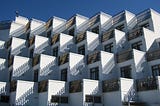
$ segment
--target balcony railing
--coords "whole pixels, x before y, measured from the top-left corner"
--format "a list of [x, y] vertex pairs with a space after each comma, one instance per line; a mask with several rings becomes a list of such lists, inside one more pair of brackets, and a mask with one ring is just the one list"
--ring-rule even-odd
[[114, 79], [110, 80], [106, 80], [102, 82], [102, 91], [105, 92], [109, 92], [118, 91], [120, 88], [120, 81], [117, 79]]
[[101, 103], [101, 96], [89, 95], [85, 95], [85, 102], [92, 103]]
[[32, 61], [32, 65], [33, 67], [37, 65], [38, 63], [39, 65], [40, 59], [40, 55], [36, 55], [33, 59]]
[[89, 27], [93, 26], [94, 25], [99, 22], [100, 22], [100, 15], [95, 15], [97, 16], [93, 16], [89, 21]]
[[49, 19], [46, 24], [46, 30], [52, 26], [53, 24], [53, 18], [51, 19]]
[[154, 77], [152, 77], [150, 78], [139, 79], [135, 82], [137, 82], [137, 91], [143, 91], [154, 90], [158, 89], [158, 83], [156, 78]]
[[79, 33], [81, 34], [77, 35], [76, 39], [76, 43], [78, 43], [86, 39], [86, 32], [82, 32], [84, 33]]
[[51, 103], [68, 103], [68, 97], [66, 96], [56, 95], [52, 95], [51, 99]]
[[28, 47], [32, 46], [34, 44], [35, 40], [35, 36], [33, 36], [33, 37], [29, 39], [28, 43]]
[[69, 93], [71, 93], [82, 92], [83, 87], [82, 83], [83, 84], [81, 80], [77, 80], [75, 81], [71, 81], [69, 84]]
[[133, 39], [137, 38], [143, 35], [143, 28], [141, 27], [139, 27], [135, 29], [130, 32], [129, 31], [128, 37], [128, 41], [132, 40]]
[[27, 33], [28, 29], [29, 31], [31, 27], [31, 22], [30, 21], [26, 24], [25, 30]]
[[100, 53], [101, 52], [97, 51], [93, 53], [88, 55], [87, 59], [87, 63], [90, 64], [94, 63], [95, 62], [100, 61], [101, 55], [100, 57]]
[[114, 37], [114, 30], [110, 31], [108, 31], [104, 33], [103, 33], [101, 41], [103, 42], [108, 40]]
[[59, 56], [59, 59], [58, 64], [61, 65], [65, 64], [65, 63], [69, 62], [69, 55], [70, 54], [66, 53], [61, 56]]
[[11, 38], [4, 44], [6, 45], [6, 49], [9, 49], [11, 46], [12, 42], [12, 38]]
[[113, 25], [114, 25], [120, 22], [125, 20], [125, 12], [122, 12], [117, 15], [113, 17]]
[[9, 103], [10, 99], [10, 96], [2, 95], [0, 97], [0, 103]]
[[51, 45], [53, 45], [59, 41], [60, 39], [60, 34], [56, 34], [52, 37], [51, 41]]
[[150, 18], [151, 16], [151, 12], [148, 8], [148, 10], [146, 10], [142, 12], [137, 15], [137, 23], [139, 23], [144, 21]]
[[127, 50], [127, 51], [120, 53], [117, 55], [117, 63], [119, 63], [124, 62], [133, 58], [133, 50]]
[[147, 53], [147, 61], [152, 61], [153, 60], [160, 59], [160, 49], [150, 52]]
[[12, 92], [16, 91], [17, 87], [17, 81], [13, 80], [15, 81], [11, 81], [10, 84], [10, 92]]
[[46, 92], [48, 89], [48, 80], [44, 80], [40, 82], [38, 82], [38, 93]]
[[67, 21], [66, 26], [67, 29], [74, 25], [76, 21], [76, 19], [77, 18], [73, 17]]

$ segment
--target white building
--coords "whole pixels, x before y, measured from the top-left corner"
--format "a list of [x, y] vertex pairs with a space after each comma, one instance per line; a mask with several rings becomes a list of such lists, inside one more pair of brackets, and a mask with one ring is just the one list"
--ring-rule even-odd
[[67, 20], [57, 17], [52, 17], [46, 22], [35, 19], [31, 19], [21, 16], [16, 16], [15, 21], [0, 21], [0, 106], [160, 106], [160, 28], [160, 14], [152, 9], [147, 9], [137, 15], [125, 10], [113, 16], [100, 12], [90, 18], [77, 14]]

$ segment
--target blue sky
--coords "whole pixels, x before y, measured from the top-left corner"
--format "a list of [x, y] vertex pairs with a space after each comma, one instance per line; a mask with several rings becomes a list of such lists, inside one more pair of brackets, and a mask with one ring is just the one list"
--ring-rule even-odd
[[69, 19], [72, 16], [77, 13], [83, 15], [87, 17], [91, 17], [92, 16], [96, 13], [100, 11], [102, 11], [111, 15], [117, 14], [119, 12], [123, 10], [128, 10], [136, 14], [148, 8], [152, 8], [157, 11], [160, 12], [160, 0], [1, 0], [0, 13], [0, 20], [6, 20], [10, 19], [13, 20], [15, 16], [15, 12], [16, 10], [20, 12], [18, 13], [23, 16], [25, 16], [29, 18], [34, 18], [39, 19], [45, 21], [47, 21], [51, 16], [55, 16], [60, 17], [65, 19]]

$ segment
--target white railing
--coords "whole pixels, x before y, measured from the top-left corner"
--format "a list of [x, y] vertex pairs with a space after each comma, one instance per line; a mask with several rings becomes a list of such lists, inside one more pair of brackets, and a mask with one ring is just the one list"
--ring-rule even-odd
[[136, 101], [136, 96], [137, 98], [135, 87], [134, 89], [134, 84], [133, 84], [127, 93], [127, 94], [124, 95], [124, 100], [125, 102]]
[[106, 64], [107, 65], [103, 65], [105, 66], [101, 68], [103, 69], [102, 72], [103, 74], [107, 74], [111, 72], [114, 66], [115, 66], [114, 57], [113, 58], [109, 60]]
[[25, 33], [25, 26], [23, 26], [10, 33], [10, 36], [13, 36], [18, 37], [23, 34]]
[[53, 28], [53, 32], [55, 33], [60, 33], [64, 31], [65, 29], [66, 31], [66, 25], [64, 24], [62, 25], [57, 26], [54, 30]]
[[112, 27], [112, 25], [113, 19], [111, 17], [109, 20], [105, 22], [102, 26], [102, 31], [105, 31]]
[[5, 42], [4, 41], [0, 41], [0, 49], [4, 49], [5, 47]]
[[63, 45], [62, 47], [61, 45], [60, 51], [64, 52], [70, 50], [68, 49], [72, 49], [67, 46], [74, 43], [72, 43], [72, 38], [71, 40], [64, 44]]
[[126, 41], [126, 37], [124, 36], [118, 41], [116, 42], [118, 42], [116, 46], [117, 50], [120, 46], [121, 49], [123, 46], [123, 45]]
[[34, 35], [40, 34], [46, 31], [45, 25], [43, 24], [39, 26], [36, 28], [32, 30], [34, 31], [31, 31], [31, 36]]
[[137, 17], [132, 18], [128, 23], [127, 26], [130, 31], [137, 23]]
[[6, 69], [5, 68], [5, 62], [4, 62], [0, 64], [0, 70]]
[[99, 44], [99, 39], [97, 38], [91, 42], [88, 46], [88, 50], [91, 50], [92, 51], [96, 49], [96, 48]]
[[22, 50], [25, 46], [26, 48], [25, 43], [22, 44], [14, 49], [12, 50], [11, 54], [16, 55], [20, 53], [21, 52], [21, 48]]
[[16, 105], [21, 106], [19, 105], [23, 106], [27, 104], [30, 100], [28, 99], [32, 99], [30, 97], [34, 92], [33, 93], [33, 88], [31, 88], [28, 90], [23, 94], [16, 100]]
[[51, 67], [55, 65], [55, 60], [51, 62], [43, 68], [41, 69], [40, 70], [40, 75], [48, 75], [48, 73], [49, 73], [53, 70], [50, 70]]
[[82, 66], [83, 67], [84, 67], [84, 63], [83, 59], [81, 60], [73, 66], [70, 70], [70, 74], [73, 75], [77, 75], [78, 74], [80, 70], [78, 70], [78, 67]]
[[87, 21], [81, 24], [77, 27], [77, 32], [80, 33], [78, 32], [83, 32], [87, 30], [89, 27], [89, 21], [87, 19]]
[[43, 49], [48, 46], [48, 41], [45, 42], [41, 44], [41, 45], [34, 49], [36, 50], [33, 52], [38, 53], [42, 53]]
[[7, 93], [6, 90], [6, 85], [5, 83], [2, 87], [1, 85], [0, 92], [0, 96], [2, 94], [6, 94]]
[[25, 73], [26, 72], [30, 69], [29, 62], [28, 60], [27, 62], [20, 66], [20, 67], [13, 71], [13, 76], [18, 77]]

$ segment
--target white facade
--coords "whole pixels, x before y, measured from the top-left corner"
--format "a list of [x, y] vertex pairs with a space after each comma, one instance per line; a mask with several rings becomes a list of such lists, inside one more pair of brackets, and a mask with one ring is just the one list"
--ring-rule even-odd
[[126, 10], [119, 13], [113, 16], [100, 12], [90, 18], [77, 14], [67, 20], [57, 17], [52, 17], [46, 22], [35, 19], [29, 19], [21, 16], [17, 16], [14, 21], [0, 21], [0, 106], [160, 106], [160, 28], [160, 14], [152, 9], [148, 9], [136, 15]]

